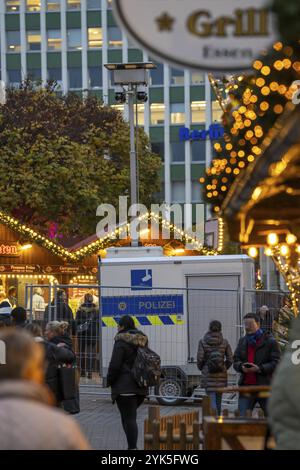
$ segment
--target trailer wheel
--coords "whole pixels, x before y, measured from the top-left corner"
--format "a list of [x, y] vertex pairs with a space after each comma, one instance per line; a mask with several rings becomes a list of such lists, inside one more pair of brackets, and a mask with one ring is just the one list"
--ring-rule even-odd
[[186, 400], [178, 397], [186, 397], [186, 388], [184, 382], [178, 377], [172, 376], [168, 376], [161, 379], [159, 385], [155, 387], [155, 395], [157, 395], [156, 400], [162, 405], [172, 406], [177, 405], [184, 402]]

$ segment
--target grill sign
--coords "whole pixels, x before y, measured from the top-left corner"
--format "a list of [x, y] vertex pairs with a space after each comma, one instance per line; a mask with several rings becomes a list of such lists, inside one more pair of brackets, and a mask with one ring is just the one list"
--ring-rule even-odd
[[147, 49], [149, 53], [160, 60], [164, 60], [178, 66], [207, 71], [233, 72], [250, 68], [253, 61], [258, 55], [275, 41], [274, 26], [274, 17], [266, 8], [267, 0], [114, 0], [114, 12], [120, 24], [141, 47]]

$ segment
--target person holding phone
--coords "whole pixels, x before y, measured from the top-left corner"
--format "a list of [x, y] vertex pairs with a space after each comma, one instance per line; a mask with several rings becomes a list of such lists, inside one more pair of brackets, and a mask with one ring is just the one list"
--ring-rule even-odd
[[[260, 316], [249, 312], [244, 318], [244, 323], [246, 335], [240, 339], [234, 354], [234, 362], [233, 366], [235, 370], [241, 374], [239, 384], [245, 386], [266, 385], [270, 385], [272, 376], [280, 359], [280, 351], [279, 344], [271, 334], [263, 331], [260, 327]], [[241, 416], [245, 416], [248, 409], [252, 411], [257, 401], [267, 416], [267, 398], [249, 397], [239, 396], [239, 409]]]

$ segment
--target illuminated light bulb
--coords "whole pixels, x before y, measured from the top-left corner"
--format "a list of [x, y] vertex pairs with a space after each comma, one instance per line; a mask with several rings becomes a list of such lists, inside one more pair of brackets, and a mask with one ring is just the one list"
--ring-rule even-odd
[[226, 186], [222, 186], [221, 188], [221, 192], [222, 190], [223, 192], [227, 191], [227, 187]]
[[269, 86], [270, 86], [270, 89], [274, 92], [278, 90], [279, 84], [276, 82], [271, 82]]
[[226, 144], [226, 150], [230, 151], [230, 149], [231, 151], [233, 147], [232, 144]]
[[274, 106], [274, 113], [277, 114], [282, 114], [284, 110], [283, 106], [279, 104], [278, 104]]
[[282, 42], [276, 42], [273, 46], [274, 50], [278, 51], [282, 50], [283, 46]]
[[271, 257], [273, 253], [271, 248], [266, 248], [264, 252], [265, 255], [269, 257], [270, 255]]
[[300, 255], [300, 245], [298, 245], [296, 249], [297, 253], [299, 253]]
[[265, 86], [264, 86], [261, 91], [261, 92], [263, 96], [267, 96], [269, 95], [271, 91], [269, 87]]
[[278, 244], [279, 239], [277, 234], [275, 233], [270, 233], [267, 238], [267, 241], [269, 245], [274, 246]]
[[245, 167], [245, 163], [243, 162], [239, 162], [238, 164], [239, 168], [244, 168]]
[[235, 175], [238, 175], [240, 172], [241, 171], [237, 168], [235, 168], [233, 172]]
[[290, 245], [295, 244], [297, 241], [297, 237], [293, 234], [288, 234], [286, 237], [286, 242]]
[[205, 181], [205, 178], [203, 177], [202, 176], [199, 180], [199, 181], [202, 185]]
[[238, 154], [239, 157], [242, 158], [245, 156], [245, 152], [243, 151], [239, 151]]
[[215, 208], [214, 206], [214, 210], [215, 212], [219, 212], [220, 211], [220, 207], [216, 206]]
[[256, 85], [261, 88], [262, 87], [264, 86], [266, 82], [264, 78], [261, 77], [256, 80]]
[[258, 255], [258, 251], [256, 247], [250, 247], [248, 250], [248, 255], [253, 258], [256, 258]]
[[263, 67], [263, 63], [259, 60], [256, 60], [253, 64], [253, 68], [257, 70], [259, 70]]
[[227, 167], [225, 171], [228, 175], [229, 174], [232, 172], [232, 169], [228, 167], [228, 169]]
[[283, 65], [285, 69], [289, 69], [292, 65], [292, 64], [291, 60], [286, 58], [286, 59], [283, 60]]
[[218, 196], [218, 191], [213, 191], [213, 196], [216, 197]]
[[297, 72], [299, 72], [300, 70], [300, 61], [299, 63], [298, 61], [294, 63], [293, 66], [294, 70]]
[[249, 155], [247, 158], [247, 159], [249, 162], [253, 162], [255, 159], [256, 158], [252, 155]]
[[277, 60], [274, 64], [274, 68], [279, 71], [281, 71], [284, 67], [283, 63], [281, 62], [283, 61]]
[[289, 253], [289, 247], [286, 245], [282, 245], [280, 248], [280, 254], [283, 256], [287, 256]]
[[286, 86], [284, 85], [280, 85], [278, 89], [278, 93], [282, 95], [284, 95], [287, 91], [288, 90]]
[[264, 76], [268, 76], [271, 72], [271, 70], [269, 66], [263, 66], [261, 70], [261, 72]]

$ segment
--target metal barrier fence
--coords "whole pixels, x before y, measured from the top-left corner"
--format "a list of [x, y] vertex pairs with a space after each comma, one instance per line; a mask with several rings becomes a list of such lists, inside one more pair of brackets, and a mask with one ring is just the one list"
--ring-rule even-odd
[[[149, 338], [150, 347], [160, 355], [164, 374], [159, 386], [149, 394], [163, 404], [176, 404], [192, 396], [195, 398], [203, 396], [205, 392], [201, 387], [201, 379], [197, 364], [197, 351], [199, 341], [207, 331], [211, 320], [221, 320], [223, 336], [230, 342], [233, 351], [243, 333], [242, 317], [244, 313], [258, 308], [260, 301], [256, 291], [246, 291], [222, 289], [200, 289], [196, 288], [176, 289], [154, 288], [150, 290], [134, 291], [129, 287], [118, 287], [91, 285], [27, 285], [25, 297], [29, 321], [40, 326], [44, 335], [47, 322], [54, 321], [67, 321], [80, 372], [82, 385], [90, 386], [89, 391], [100, 385], [105, 387], [107, 372], [117, 331], [117, 324], [122, 315], [127, 314], [132, 316], [138, 329], [142, 330]], [[232, 394], [224, 398], [228, 405], [233, 404], [236, 399], [236, 395]], [[236, 384], [237, 376], [230, 368], [229, 383]], [[41, 308], [41, 299], [43, 295], [47, 308]]]

